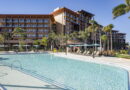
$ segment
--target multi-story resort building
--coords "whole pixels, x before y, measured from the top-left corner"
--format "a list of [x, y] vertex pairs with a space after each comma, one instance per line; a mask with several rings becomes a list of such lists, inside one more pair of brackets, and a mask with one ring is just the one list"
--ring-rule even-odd
[[[26, 30], [27, 37], [25, 41], [26, 41], [26, 44], [31, 44], [35, 41], [34, 40], [42, 39], [42, 37], [48, 37], [49, 32], [52, 30], [54, 30], [53, 27], [54, 23], [55, 24], [56, 32], [58, 33], [69, 34], [75, 31], [80, 31], [84, 30], [90, 25], [89, 21], [93, 18], [94, 14], [88, 12], [84, 10], [78, 11], [76, 12], [69, 9], [65, 7], [61, 8], [59, 8], [55, 9], [52, 13], [47, 15], [41, 14], [42, 15], [30, 14], [0, 14], [0, 33], [2, 34], [7, 33], [5, 34], [9, 34], [7, 35], [11, 37], [9, 39], [5, 41], [5, 44], [12, 44], [10, 45], [18, 44], [18, 38], [20, 38], [20, 36], [17, 36], [12, 38], [11, 35], [14, 28], [19, 27], [25, 30]], [[113, 48], [117, 49], [121, 49], [125, 48], [125, 34], [123, 33], [119, 33], [118, 31], [114, 30], [112, 32], [113, 39], [113, 43], [117, 43], [118, 44], [114, 44]], [[87, 43], [91, 44], [94, 39], [93, 37], [89, 37]], [[100, 42], [100, 36], [98, 32], [96, 36], [97, 38], [96, 44]], [[120, 43], [120, 47], [119, 45]]]
[[52, 15], [54, 15], [54, 18], [56, 22], [57, 27], [57, 31], [65, 33], [70, 33], [76, 31], [85, 30], [85, 28], [89, 25], [89, 21], [91, 20], [94, 15], [90, 13], [83, 10], [76, 12], [73, 11], [67, 8], [63, 7], [64, 8], [58, 8], [53, 11], [55, 12], [52, 12]]
[[10, 39], [5, 42], [5, 43], [16, 44], [18, 43], [18, 38], [20, 38], [20, 36], [15, 36], [13, 39], [11, 36], [13, 30], [17, 27], [19, 27], [25, 30], [26, 30], [27, 37], [25, 41], [27, 41], [25, 42], [29, 44], [33, 43], [33, 40], [40, 39], [43, 37], [48, 37], [48, 34], [51, 29], [54, 22], [54, 18], [53, 15], [33, 15], [29, 14], [31, 15], [27, 14], [25, 15], [19, 14], [1, 14], [0, 17], [0, 33], [4, 34], [4, 33], [8, 34]]

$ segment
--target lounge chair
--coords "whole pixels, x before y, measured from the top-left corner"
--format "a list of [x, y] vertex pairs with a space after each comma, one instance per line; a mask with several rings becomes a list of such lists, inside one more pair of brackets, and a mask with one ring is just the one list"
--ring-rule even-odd
[[95, 56], [99, 56], [100, 52], [98, 50], [95, 54]]
[[90, 55], [90, 51], [87, 51], [85, 55], [87, 56]]
[[81, 54], [85, 55], [87, 52], [87, 50], [86, 50]]

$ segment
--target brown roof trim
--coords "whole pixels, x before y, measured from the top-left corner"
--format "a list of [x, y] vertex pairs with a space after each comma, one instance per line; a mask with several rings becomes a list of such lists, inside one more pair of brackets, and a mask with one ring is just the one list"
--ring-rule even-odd
[[55, 21], [53, 15], [49, 14], [0, 14], [0, 18], [52, 18], [50, 19], [54, 22]]
[[76, 11], [79, 13], [84, 13], [85, 15], [94, 16], [95, 16], [95, 15], [89, 12], [84, 10]]
[[79, 14], [78, 13], [71, 10], [65, 7], [61, 8], [59, 8], [59, 9], [51, 13], [51, 14], [55, 16], [56, 15], [66, 11], [67, 12], [68, 12], [75, 15], [79, 16]]
[[119, 32], [120, 31], [114, 30], [111, 31], [115, 32]]
[[126, 33], [117, 33], [121, 35], [126, 35]]

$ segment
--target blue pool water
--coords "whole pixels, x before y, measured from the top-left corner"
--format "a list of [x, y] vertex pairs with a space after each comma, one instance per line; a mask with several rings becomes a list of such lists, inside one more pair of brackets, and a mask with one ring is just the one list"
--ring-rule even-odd
[[5, 63], [10, 66], [15, 66], [20, 67], [20, 65], [25, 70], [32, 71], [27, 73], [32, 74], [36, 74], [40, 76], [46, 77], [51, 80], [49, 81], [53, 80], [59, 83], [67, 86], [72, 88], [76, 90], [128, 90], [128, 74], [126, 70], [120, 68], [108, 66], [106, 65], [98, 64], [87, 62], [79, 61], [71, 59], [60, 57], [49, 54], [19, 54], [15, 55], [0, 55], [0, 63]]

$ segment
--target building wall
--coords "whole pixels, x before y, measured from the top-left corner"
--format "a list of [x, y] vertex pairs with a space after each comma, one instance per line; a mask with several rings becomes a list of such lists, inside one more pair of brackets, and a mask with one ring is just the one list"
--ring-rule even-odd
[[54, 16], [55, 22], [56, 20], [56, 26], [58, 34], [59, 33], [63, 33], [64, 31], [65, 21], [64, 16], [65, 14], [63, 13], [65, 12], [61, 13], [57, 15]]
[[[0, 32], [1, 34], [6, 33], [10, 34], [10, 38], [13, 31], [16, 27], [19, 27], [25, 30], [27, 35], [26, 41], [29, 43], [31, 43], [29, 42], [33, 43], [33, 40], [42, 39], [42, 37], [48, 37], [48, 35], [52, 27], [53, 22], [49, 15], [48, 16], [40, 15], [41, 16], [37, 15], [36, 16], [34, 15], [6, 15], [8, 16], [4, 15], [5, 16], [1, 15], [0, 16]], [[18, 38], [19, 40], [20, 36], [16, 36], [12, 38], [9, 41], [10, 41], [9, 43], [18, 43]], [[8, 40], [7, 42], [8, 44]]]

